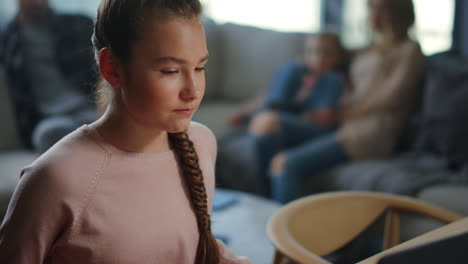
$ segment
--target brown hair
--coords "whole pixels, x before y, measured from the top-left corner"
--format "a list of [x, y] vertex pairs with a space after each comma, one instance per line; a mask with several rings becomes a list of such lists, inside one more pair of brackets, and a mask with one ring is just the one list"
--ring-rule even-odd
[[331, 40], [334, 44], [339, 55], [339, 61], [338, 65], [335, 66], [334, 70], [336, 70], [340, 71], [344, 73], [347, 72], [346, 66], [347, 67], [349, 63], [349, 55], [348, 51], [343, 44], [343, 43], [338, 33], [334, 30], [330, 28], [328, 28], [321, 31], [308, 34], [308, 38], [322, 39], [320, 38], [322, 38]]
[[[178, 17], [187, 18], [198, 17], [201, 13], [201, 3], [197, 0], [102, 0], [96, 18], [92, 40], [96, 56], [101, 49], [106, 47], [111, 49], [112, 53], [124, 63], [130, 61], [132, 47], [139, 38], [144, 24], [149, 19], [174, 18]], [[211, 232], [211, 222], [208, 210], [206, 189], [204, 183], [203, 174], [200, 168], [197, 154], [193, 144], [186, 132], [168, 134], [170, 143], [176, 153], [190, 196], [192, 206], [196, 216], [200, 236], [196, 254], [195, 264], [214, 264], [219, 262], [219, 250], [215, 239]], [[113, 99], [112, 87], [104, 80], [100, 80], [96, 91], [98, 104], [101, 109], [111, 103]]]
[[402, 36], [408, 34], [408, 30], [414, 25], [415, 21], [415, 15], [413, 1], [411, 0], [384, 0], [386, 9], [388, 13], [391, 27], [395, 34]]

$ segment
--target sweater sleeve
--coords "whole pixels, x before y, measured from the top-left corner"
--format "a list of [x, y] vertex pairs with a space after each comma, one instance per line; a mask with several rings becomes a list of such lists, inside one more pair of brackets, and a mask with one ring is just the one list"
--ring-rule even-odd
[[0, 228], [0, 263], [10, 264], [11, 263], [18, 264], [43, 263], [49, 253], [54, 242], [62, 231], [66, 221], [66, 211], [60, 199], [63, 199], [56, 180], [48, 174], [47, 170], [42, 170], [27, 168], [21, 172], [21, 178], [10, 201], [2, 226]]

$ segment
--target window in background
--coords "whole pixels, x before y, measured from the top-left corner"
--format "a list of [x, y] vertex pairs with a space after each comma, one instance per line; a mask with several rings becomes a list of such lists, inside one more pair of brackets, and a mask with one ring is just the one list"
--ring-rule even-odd
[[342, 32], [342, 39], [346, 47], [353, 49], [362, 47], [369, 43], [369, 35], [367, 23], [367, 4], [369, 0], [344, 0], [344, 8]]
[[228, 22], [282, 31], [309, 32], [318, 30], [320, 26], [321, 0], [248, 0], [202, 0], [205, 6], [205, 12], [207, 16], [212, 17], [217, 23], [224, 23]]
[[15, 15], [17, 7], [16, 8], [17, 4], [16, 5], [17, 0], [0, 0], [0, 29], [10, 20], [11, 20], [14, 15]]
[[[204, 5], [206, 15], [213, 18], [216, 22], [221, 23], [229, 22], [275, 30], [304, 32], [315, 31], [320, 28], [321, 0], [290, 0], [286, 2], [282, 0], [200, 0]], [[100, 0], [50, 0], [50, 4], [59, 12], [84, 14], [94, 18]], [[0, 24], [4, 25], [8, 21], [15, 15], [17, 8], [17, 0], [0, 0]]]
[[[415, 5], [416, 21], [415, 34], [421, 45], [424, 53], [428, 55], [447, 50], [451, 48], [455, 5], [455, 0], [413, 0]], [[344, 0], [344, 12], [343, 39], [346, 45], [351, 48], [356, 48], [361, 47], [369, 43], [370, 34], [367, 24], [367, 6], [368, 0]]]
[[417, 36], [421, 43], [424, 51], [428, 54], [444, 51], [450, 49], [452, 45], [452, 36], [454, 24], [455, 8], [455, 0], [415, 0], [415, 5], [417, 21], [417, 29], [416, 27]]

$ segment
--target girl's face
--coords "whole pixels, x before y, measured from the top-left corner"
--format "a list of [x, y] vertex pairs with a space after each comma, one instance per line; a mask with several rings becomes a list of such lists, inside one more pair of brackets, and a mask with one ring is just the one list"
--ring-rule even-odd
[[190, 122], [202, 99], [205, 91], [205, 65], [208, 59], [208, 54], [203, 26], [198, 18], [170, 18], [166, 19], [156, 19], [144, 26], [140, 39], [133, 46], [130, 60], [125, 70], [123, 84], [121, 88], [121, 98], [126, 111], [135, 120], [140, 124], [148, 128], [157, 129], [173, 133], [180, 132], [188, 129]]
[[312, 36], [307, 39], [306, 44], [306, 65], [310, 70], [314, 72], [321, 73], [331, 70], [336, 67], [337, 67], [341, 59], [341, 55], [337, 44], [333, 38], [322, 36]]
[[369, 0], [368, 4], [369, 6], [369, 22], [373, 30], [377, 32], [383, 32], [384, 30], [388, 25], [388, 21], [389, 21], [387, 8], [385, 5], [385, 1], [383, 0]]

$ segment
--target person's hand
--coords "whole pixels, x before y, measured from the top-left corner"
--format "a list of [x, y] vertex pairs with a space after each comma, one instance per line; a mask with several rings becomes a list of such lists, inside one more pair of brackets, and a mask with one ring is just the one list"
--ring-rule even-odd
[[234, 256], [230, 257], [225, 257], [220, 260], [220, 264], [252, 264], [252, 263], [247, 257], [243, 256]]
[[338, 115], [335, 111], [329, 110], [320, 110], [311, 112], [303, 114], [303, 118], [306, 120], [311, 120], [317, 123], [322, 127], [325, 128], [329, 128], [333, 126], [338, 123], [339, 123]]
[[341, 110], [343, 111], [338, 112], [337, 115], [337, 122], [339, 123], [343, 123], [348, 120], [349, 120], [347, 113], [349, 112], [345, 111]]
[[343, 111], [339, 114], [339, 118], [340, 122], [342, 122], [350, 120], [359, 118], [368, 114], [369, 110], [365, 107], [365, 105], [360, 104], [362, 105], [355, 105]]
[[246, 118], [247, 119], [246, 115], [242, 111], [238, 110], [231, 113], [228, 119], [228, 124], [232, 126], [236, 126], [240, 125], [245, 122]]
[[252, 263], [247, 257], [243, 256], [238, 256], [228, 249], [226, 247], [223, 242], [217, 239], [216, 241], [218, 245], [218, 247], [220, 251], [220, 260], [219, 264], [252, 264]]

